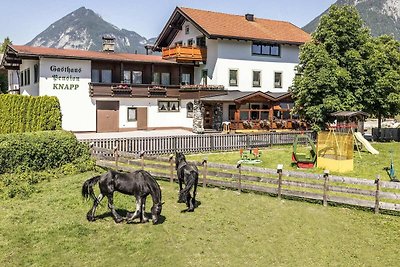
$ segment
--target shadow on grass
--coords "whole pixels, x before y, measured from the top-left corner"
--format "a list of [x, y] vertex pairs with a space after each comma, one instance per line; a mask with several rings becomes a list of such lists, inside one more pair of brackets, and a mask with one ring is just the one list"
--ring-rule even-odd
[[[200, 206], [201, 205], [201, 201], [197, 201], [196, 199], [195, 208], [196, 208]], [[187, 208], [183, 210], [181, 210], [181, 213], [185, 213], [188, 212], [188, 208]]]
[[[106, 212], [102, 214], [95, 216], [96, 220], [103, 219], [109, 217], [113, 219], [114, 219], [111, 212]], [[116, 212], [125, 219], [123, 220], [126, 221], [127, 214], [132, 212], [122, 209], [116, 209]], [[157, 224], [162, 224], [166, 221], [166, 217], [162, 215], [160, 215]], [[145, 212], [145, 216], [148, 218], [152, 218], [152, 214], [148, 212]], [[140, 224], [140, 221], [138, 220], [136, 221], [131, 222], [128, 224]], [[151, 221], [150, 219], [149, 223]]]

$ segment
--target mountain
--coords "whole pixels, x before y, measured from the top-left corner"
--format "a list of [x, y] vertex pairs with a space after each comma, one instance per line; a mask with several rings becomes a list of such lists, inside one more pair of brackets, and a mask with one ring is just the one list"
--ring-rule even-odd
[[102, 36], [110, 36], [115, 38], [115, 51], [118, 52], [140, 53], [142, 54], [146, 53], [144, 45], [153, 43], [155, 38], [149, 40], [135, 32], [124, 29], [121, 29], [104, 20], [92, 10], [81, 7], [60, 19], [52, 24], [27, 44], [31, 46], [40, 46], [57, 48], [76, 49], [100, 51], [102, 50]]
[[[338, 0], [334, 5], [351, 5], [355, 6], [366, 25], [370, 28], [373, 36], [378, 36], [384, 34], [392, 34], [396, 39], [400, 40], [400, 0]], [[326, 11], [306, 25], [302, 29], [308, 32], [313, 32], [317, 28], [319, 21], [320, 17], [328, 12], [328, 9]]]

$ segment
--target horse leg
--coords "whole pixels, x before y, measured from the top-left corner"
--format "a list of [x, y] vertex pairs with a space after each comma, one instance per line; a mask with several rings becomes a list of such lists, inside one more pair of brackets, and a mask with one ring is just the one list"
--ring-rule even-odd
[[87, 220], [90, 221], [94, 221], [95, 219], [95, 212], [98, 205], [100, 203], [104, 196], [100, 193], [96, 199], [94, 201], [93, 207], [88, 211], [87, 216]]
[[191, 191], [189, 191], [186, 196], [186, 205], [188, 209], [188, 210], [186, 211], [191, 212], [195, 209], [194, 208], [192, 204], [192, 198], [190, 192]]
[[194, 184], [193, 197], [191, 200], [191, 206], [192, 210], [189, 209], [189, 211], [194, 211], [195, 206], [196, 204], [196, 200], [195, 200], [197, 192], [197, 182]]
[[136, 197], [136, 209], [134, 213], [132, 214], [133, 213], [128, 213], [127, 216], [127, 223], [130, 223], [135, 219], [140, 217], [141, 201], [139, 197]]
[[108, 206], [111, 211], [112, 214], [116, 223], [119, 223], [123, 221], [123, 217], [117, 213], [113, 204], [113, 194], [109, 194], [108, 196], [107, 194], [108, 202]]
[[140, 212], [141, 216], [140, 221], [141, 223], [145, 223], [149, 221], [149, 220], [145, 215], [145, 211], [146, 197], [142, 197], [141, 214]]
[[182, 199], [181, 193], [183, 188], [182, 187], [182, 181], [180, 177], [178, 177], [179, 187], [180, 191], [179, 189], [178, 202], [179, 203], [183, 203], [185, 202], [184, 199]]

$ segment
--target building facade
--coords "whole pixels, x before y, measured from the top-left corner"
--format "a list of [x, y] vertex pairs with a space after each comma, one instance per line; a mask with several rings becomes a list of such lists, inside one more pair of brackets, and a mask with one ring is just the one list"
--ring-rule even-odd
[[[262, 128], [268, 122], [269, 128], [279, 128], [278, 118], [290, 121], [291, 100], [288, 90], [295, 75], [295, 67], [298, 62], [299, 46], [308, 40], [309, 36], [300, 29], [289, 23], [255, 18], [251, 15], [239, 16], [185, 8], [176, 8], [156, 41], [154, 49], [162, 52], [162, 56], [148, 55], [122, 54], [113, 52], [113, 38], [105, 38], [102, 52], [59, 49], [11, 45], [7, 47], [2, 64], [8, 70], [9, 92], [35, 96], [45, 95], [58, 96], [63, 117], [62, 122], [63, 129], [78, 132], [103, 132], [181, 128], [201, 133], [208, 129], [221, 130], [223, 122], [228, 122], [233, 129], [243, 129], [250, 125], [256, 128]], [[285, 128], [291, 128], [291, 124], [287, 124]]]

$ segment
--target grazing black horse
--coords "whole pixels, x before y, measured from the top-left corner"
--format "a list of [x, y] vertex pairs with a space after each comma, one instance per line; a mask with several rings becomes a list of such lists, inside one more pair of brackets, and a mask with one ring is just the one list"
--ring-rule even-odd
[[[85, 198], [91, 197], [94, 201], [93, 207], [89, 211], [87, 214], [88, 221], [94, 221], [96, 208], [105, 195], [108, 199], [108, 206], [113, 216], [116, 223], [121, 223], [125, 218], [118, 214], [115, 209], [113, 203], [113, 195], [115, 191], [121, 192], [121, 193], [135, 196], [136, 200], [136, 211], [133, 213], [128, 213], [126, 218], [128, 223], [132, 222], [135, 218], [140, 218], [140, 222], [148, 222], [149, 219], [145, 217], [145, 209], [146, 197], [150, 194], [153, 201], [153, 205], [151, 209], [153, 225], [157, 223], [162, 210], [161, 195], [161, 189], [153, 176], [146, 171], [140, 170], [130, 173], [122, 173], [111, 170], [102, 175], [96, 176], [85, 181], [82, 187], [82, 196]], [[97, 199], [94, 193], [93, 186], [97, 183], [99, 183], [100, 193]]]
[[[176, 152], [175, 160], [177, 173], [179, 184], [180, 189], [178, 203], [186, 203], [187, 207], [187, 211], [192, 212], [194, 211], [196, 200], [195, 201], [198, 181], [198, 170], [196, 166], [192, 164], [187, 163], [185, 156], [182, 152]], [[190, 191], [193, 187], [193, 197], [191, 197]], [[181, 188], [183, 183], [185, 184], [185, 188]]]

